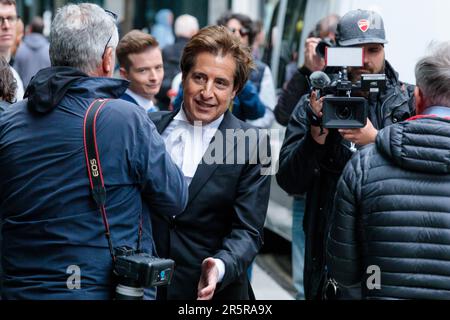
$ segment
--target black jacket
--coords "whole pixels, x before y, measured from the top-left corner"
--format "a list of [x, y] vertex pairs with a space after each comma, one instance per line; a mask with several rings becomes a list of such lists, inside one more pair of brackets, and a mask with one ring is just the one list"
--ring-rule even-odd
[[292, 113], [293, 112], [301, 97], [305, 94], [309, 93], [310, 89], [309, 76], [311, 75], [311, 71], [307, 68], [303, 66], [295, 72], [292, 78], [288, 83], [286, 88], [283, 89], [276, 106], [274, 110], [275, 117], [278, 123], [284, 126], [287, 126]]
[[[325, 262], [324, 247], [326, 231], [332, 210], [332, 205], [337, 183], [344, 167], [352, 155], [349, 142], [344, 140], [336, 130], [331, 130], [324, 145], [320, 145], [315, 142], [310, 133], [310, 124], [306, 112], [306, 99], [302, 99], [294, 111], [286, 131], [286, 136], [280, 154], [279, 171], [277, 175], [277, 180], [280, 186], [288, 193], [294, 195], [306, 193], [306, 202], [304, 223], [305, 239], [305, 257], [304, 278], [305, 294], [307, 299], [320, 298], [322, 284], [324, 276]], [[386, 91], [374, 99], [369, 100], [370, 110], [369, 117], [375, 128], [380, 129], [405, 119], [414, 113], [414, 108], [412, 98], [412, 89], [399, 81], [396, 74], [390, 65], [386, 61], [386, 73], [388, 80]]]
[[[270, 189], [270, 177], [262, 174], [264, 160], [253, 161], [259, 146], [268, 146], [268, 140], [262, 139], [255, 145], [246, 147], [249, 152], [239, 153], [240, 161], [233, 164], [227, 164], [230, 156], [238, 157], [236, 140], [224, 133], [233, 129], [249, 130], [250, 126], [234, 117], [228, 110], [215, 136], [218, 143], [211, 143], [210, 148], [205, 155], [212, 155], [211, 151], [221, 145], [225, 148], [222, 153], [227, 162], [210, 164], [207, 159], [200, 163], [190, 184], [188, 205], [183, 213], [169, 220], [156, 212], [152, 217], [154, 237], [158, 253], [162, 257], [170, 258], [175, 261], [176, 267], [171, 284], [166, 288], [158, 289], [158, 299], [180, 300], [195, 300], [197, 296], [197, 288], [200, 277], [202, 261], [209, 256], [220, 259], [225, 263], [225, 274], [214, 295], [215, 300], [243, 300], [254, 298], [247, 275], [247, 269], [259, 251], [263, 243], [263, 230], [268, 204]], [[160, 134], [164, 131], [178, 112], [171, 113], [151, 113], [150, 117], [155, 123]], [[219, 137], [224, 137], [222, 141]]]
[[[355, 155], [345, 169], [338, 186], [335, 205], [335, 216], [327, 246], [327, 259], [330, 275], [342, 285], [350, 285], [361, 282], [362, 298], [390, 299], [394, 298], [407, 299], [450, 299], [450, 121], [438, 118], [422, 118], [414, 121], [407, 121], [387, 128], [380, 132], [375, 145], [368, 146]], [[369, 266], [376, 266], [380, 268], [381, 281], [379, 290], [369, 290], [366, 283], [375, 284], [374, 270], [367, 272]]]

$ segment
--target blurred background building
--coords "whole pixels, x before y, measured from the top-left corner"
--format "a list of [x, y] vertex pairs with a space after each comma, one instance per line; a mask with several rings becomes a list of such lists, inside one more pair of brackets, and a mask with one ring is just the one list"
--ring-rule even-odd
[[[283, 0], [197, 0], [193, 1], [187, 0], [84, 0], [16, 0], [19, 13], [26, 25], [36, 16], [43, 16], [46, 26], [44, 35], [49, 36], [50, 24], [56, 10], [67, 3], [92, 2], [118, 14], [120, 23], [120, 33], [124, 34], [133, 29], [143, 29], [150, 30], [155, 21], [156, 13], [162, 9], [170, 9], [176, 17], [182, 14], [190, 14], [197, 17], [201, 27], [214, 24], [223, 13], [229, 10], [246, 14], [256, 21], [261, 21], [266, 35], [266, 46], [261, 48], [263, 60], [271, 66], [279, 86], [283, 78], [284, 65], [290, 62], [292, 52], [299, 49], [299, 37], [303, 24], [303, 16], [307, 0], [297, 0], [293, 1]], [[287, 29], [283, 28], [284, 37], [276, 33], [278, 24], [292, 26]], [[282, 41], [277, 41], [277, 37], [285, 38], [283, 43], [289, 44], [289, 48], [272, 46]], [[286, 12], [293, 13], [286, 16]], [[277, 54], [273, 55], [274, 49]], [[281, 55], [281, 60], [277, 58]]]

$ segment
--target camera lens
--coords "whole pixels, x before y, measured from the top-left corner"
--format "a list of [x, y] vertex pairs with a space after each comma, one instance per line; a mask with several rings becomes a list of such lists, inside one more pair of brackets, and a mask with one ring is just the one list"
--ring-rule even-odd
[[350, 107], [346, 106], [340, 106], [336, 108], [336, 116], [341, 120], [349, 120], [352, 116], [352, 111]]
[[116, 300], [143, 300], [144, 294], [144, 289], [142, 288], [130, 287], [122, 285], [119, 284], [116, 288]]
[[116, 287], [116, 292], [115, 299], [118, 300], [143, 300], [144, 294], [144, 290], [139, 284], [137, 281], [130, 279], [121, 277], [120, 276], [118, 285]]

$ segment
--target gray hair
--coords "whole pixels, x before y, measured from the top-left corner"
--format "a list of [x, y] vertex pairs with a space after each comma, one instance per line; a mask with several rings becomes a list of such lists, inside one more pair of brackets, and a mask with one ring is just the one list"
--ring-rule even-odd
[[422, 91], [426, 101], [427, 107], [432, 106], [443, 106], [450, 107], [450, 41], [447, 41], [433, 45], [430, 53], [418, 61], [415, 69], [416, 81], [417, 85]]
[[174, 31], [176, 36], [181, 37], [189, 38], [189, 39], [199, 31], [199, 24], [197, 18], [187, 14], [185, 14], [180, 16], [176, 19], [174, 27]]
[[52, 66], [66, 66], [76, 68], [86, 73], [94, 72], [101, 64], [106, 47], [112, 47], [114, 52], [118, 44], [119, 38], [118, 31], [113, 17], [100, 7], [94, 4], [83, 3], [78, 5], [70, 4], [59, 9], [52, 24], [50, 38], [50, 57]]

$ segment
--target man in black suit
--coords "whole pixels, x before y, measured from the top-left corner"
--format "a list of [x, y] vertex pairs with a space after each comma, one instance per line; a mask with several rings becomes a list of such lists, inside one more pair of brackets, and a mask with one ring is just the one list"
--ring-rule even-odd
[[202, 30], [190, 40], [184, 50], [181, 62], [183, 75], [184, 103], [179, 112], [150, 114], [165, 142], [167, 149], [175, 163], [181, 168], [189, 185], [189, 202], [184, 212], [170, 219], [155, 214], [153, 220], [154, 236], [158, 253], [162, 257], [174, 259], [177, 264], [171, 286], [158, 290], [158, 299], [250, 299], [254, 297], [246, 272], [263, 244], [263, 228], [267, 210], [270, 188], [270, 177], [265, 174], [270, 158], [267, 135], [234, 117], [229, 109], [235, 96], [243, 87], [247, 80], [253, 64], [251, 55], [225, 27], [213, 26]]

